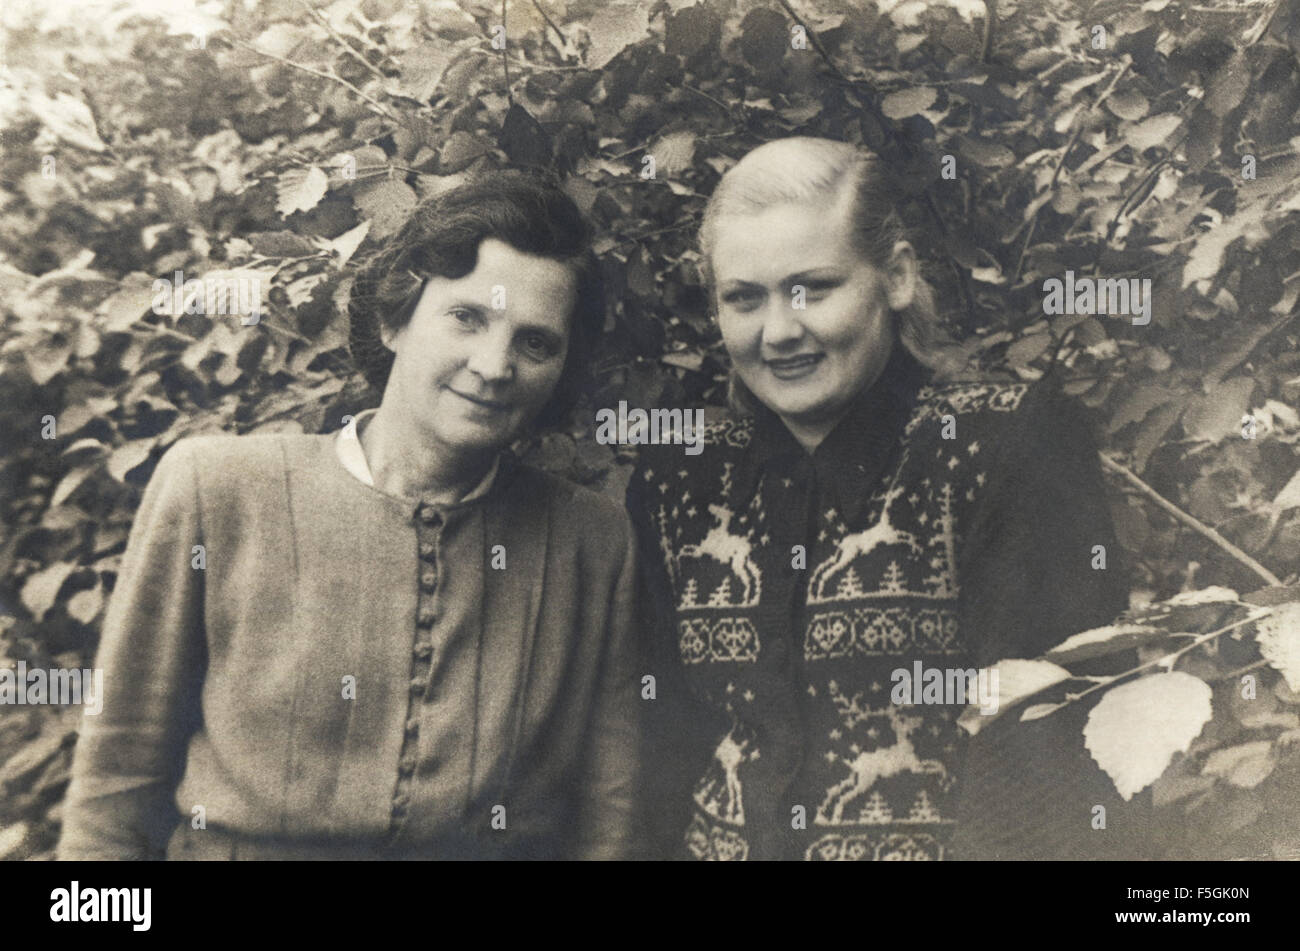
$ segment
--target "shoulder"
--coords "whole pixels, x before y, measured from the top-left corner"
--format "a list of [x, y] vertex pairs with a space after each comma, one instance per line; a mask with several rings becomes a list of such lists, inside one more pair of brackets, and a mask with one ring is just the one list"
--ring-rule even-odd
[[968, 383], [934, 384], [923, 386], [918, 392], [908, 428], [914, 427], [928, 420], [941, 419], [945, 416], [1009, 415], [1018, 413], [1025, 404], [1032, 387], [1029, 383], [995, 382], [972, 382]]
[[151, 481], [174, 478], [190, 478], [199, 494], [206, 496], [237, 497], [247, 494], [250, 488], [264, 485], [268, 479], [281, 477], [292, 468], [310, 464], [314, 456], [330, 444], [329, 437], [300, 434], [204, 434], [182, 438], [172, 445], [162, 457]]
[[624, 507], [608, 495], [580, 485], [553, 473], [547, 472], [521, 463], [516, 470], [516, 496], [530, 506], [544, 499], [552, 514], [552, 524], [562, 530], [613, 548], [629, 545], [632, 533], [630, 519]]
[[953, 422], [964, 429], [972, 427], [991, 436], [1058, 431], [1063, 426], [1070, 428], [1088, 425], [1083, 408], [1054, 384], [1043, 381], [1030, 382], [988, 382], [929, 385], [918, 391], [916, 402], [906, 427], [906, 434], [911, 438], [926, 429], [941, 430], [945, 423]]
[[633, 496], [643, 483], [667, 481], [673, 484], [701, 481], [715, 481], [748, 450], [754, 435], [754, 422], [752, 418], [727, 414], [705, 424], [692, 446], [667, 442], [639, 446], [629, 489]]

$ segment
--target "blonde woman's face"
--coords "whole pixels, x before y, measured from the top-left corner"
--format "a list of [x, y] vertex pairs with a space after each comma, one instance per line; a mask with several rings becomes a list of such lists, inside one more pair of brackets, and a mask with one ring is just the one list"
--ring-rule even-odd
[[776, 413], [806, 446], [820, 441], [841, 417], [854, 397], [880, 377], [895, 342], [891, 309], [904, 309], [911, 301], [916, 274], [912, 248], [900, 241], [888, 270], [875, 269], [853, 246], [848, 201], [832, 194], [813, 203], [776, 205], [754, 214], [722, 219], [716, 223], [712, 260], [718, 320], [723, 340], [740, 378], [758, 400]]

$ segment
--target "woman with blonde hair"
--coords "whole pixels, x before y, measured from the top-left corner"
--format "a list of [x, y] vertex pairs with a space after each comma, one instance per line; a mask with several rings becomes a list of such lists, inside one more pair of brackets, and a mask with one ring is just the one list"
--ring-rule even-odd
[[[943, 330], [897, 205], [902, 194], [878, 156], [859, 145], [796, 136], [758, 146], [727, 171], [708, 202], [700, 237], [707, 292], [731, 363], [732, 417], [707, 429], [702, 454], [688, 457], [672, 446], [643, 447], [627, 500], [643, 545], [646, 580], [661, 611], [647, 664], [661, 680], [646, 755], [660, 805], [653, 829], [662, 854], [708, 859], [905, 859], [1085, 857], [1134, 853], [1143, 822], [1117, 795], [1083, 749], [1076, 710], [1028, 723], [995, 722], [971, 740], [956, 722], [966, 699], [920, 689], [934, 669], [948, 682], [1004, 658], [1035, 656], [1070, 635], [1110, 620], [1126, 606], [1126, 585], [1116, 572], [1091, 570], [1094, 547], [1116, 548], [1093, 442], [1080, 411], [1049, 384], [950, 382], [962, 350]], [[1109, 829], [1092, 829], [1096, 804], [1108, 808]]]

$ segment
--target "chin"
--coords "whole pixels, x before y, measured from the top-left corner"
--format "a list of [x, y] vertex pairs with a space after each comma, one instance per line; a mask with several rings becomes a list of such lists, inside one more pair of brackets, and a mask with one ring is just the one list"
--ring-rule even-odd
[[443, 431], [440, 435], [440, 441], [457, 450], [468, 453], [496, 450], [510, 443], [514, 437], [513, 431], [508, 432], [500, 427], [478, 427], [471, 425], [466, 425], [450, 431]]

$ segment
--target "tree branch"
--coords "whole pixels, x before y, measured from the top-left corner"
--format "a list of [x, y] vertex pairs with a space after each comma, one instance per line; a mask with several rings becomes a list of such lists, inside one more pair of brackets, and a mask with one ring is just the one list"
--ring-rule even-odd
[[1098, 453], [1104, 467], [1119, 474], [1166, 512], [1193, 529], [1222, 549], [1239, 562], [1261, 577], [1272, 586], [1279, 586], [1283, 583], [1270, 571], [1215, 530], [1196, 519], [1167, 500], [1131, 471], [1111, 459], [1103, 453]]
[[383, 105], [346, 80], [331, 71], [323, 71], [294, 62], [278, 55], [260, 49], [245, 41], [236, 38], [233, 41], [235, 45], [282, 64], [341, 85], [368, 104], [372, 110], [395, 122], [400, 122], [399, 118]]

